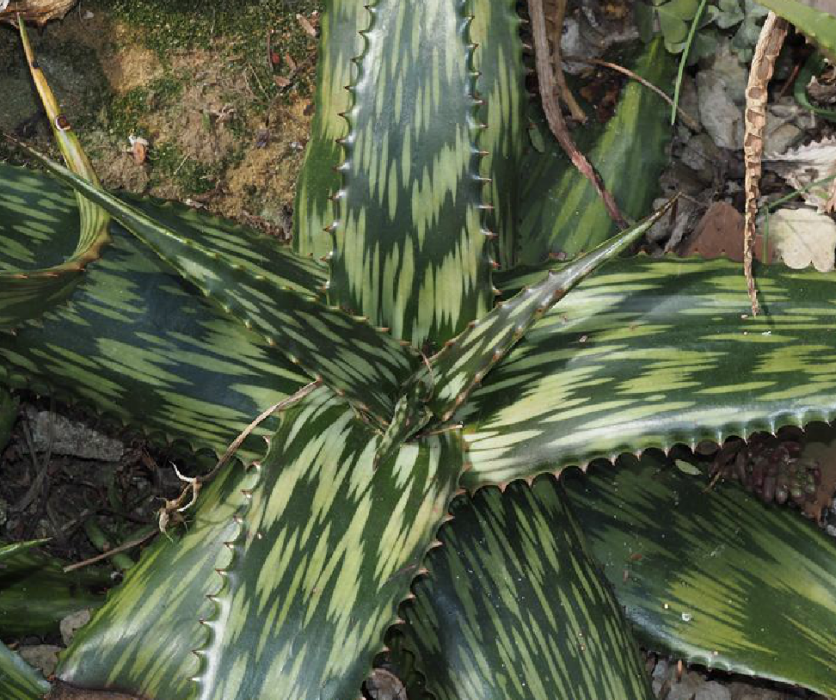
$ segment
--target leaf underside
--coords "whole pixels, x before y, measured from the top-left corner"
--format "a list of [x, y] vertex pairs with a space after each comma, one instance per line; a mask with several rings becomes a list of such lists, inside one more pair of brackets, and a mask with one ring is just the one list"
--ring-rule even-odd
[[356, 419], [349, 406], [322, 387], [287, 411], [265, 462], [248, 470], [229, 467], [202, 497], [193, 521], [178, 542], [160, 540], [140, 561], [69, 650], [58, 675], [74, 686], [116, 688], [167, 700], [186, 700], [195, 688], [203, 700], [253, 700], [280, 697], [342, 699], [356, 694], [411, 582], [451, 498], [462, 460], [460, 436], [452, 431], [403, 448], [393, 459], [373, 467], [376, 438], [368, 427]]
[[[21, 327], [15, 335], [0, 332], [0, 382], [82, 402], [92, 409], [144, 430], [156, 439], [182, 441], [189, 449], [221, 452], [263, 410], [296, 392], [308, 380], [279, 353], [236, 322], [223, 317], [151, 252], [116, 224], [112, 225], [113, 241], [105, 257], [87, 270], [84, 284], [77, 289], [70, 302]], [[78, 221], [74, 196], [52, 179], [0, 164], [0, 178], [9, 183], [17, 177], [35, 177], [39, 194], [52, 202], [53, 221], [50, 234], [72, 230]], [[26, 231], [0, 220], [0, 234], [6, 247], [33, 245]], [[214, 235], [212, 220], [200, 219], [200, 227], [217, 249], [228, 249], [233, 234], [220, 227]], [[265, 448], [260, 439], [252, 438], [237, 455], [247, 460], [263, 455]], [[255, 433], [267, 434], [276, 428], [275, 419], [268, 419]], [[179, 207], [163, 208], [166, 216], [183, 212]]]
[[708, 479], [686, 475], [648, 455], [639, 461], [631, 457], [621, 459], [618, 468], [595, 469], [586, 477], [574, 471], [567, 474], [566, 490], [590, 545], [643, 645], [693, 663], [804, 686], [831, 697], [836, 695], [836, 669], [833, 664], [833, 650], [836, 646], [836, 544], [790, 508], [764, 504], [735, 485], [721, 484], [707, 490]]
[[414, 584], [415, 601], [404, 605], [404, 647], [415, 655], [415, 667], [424, 674], [426, 690], [437, 700], [549, 700], [553, 698], [597, 700], [653, 698], [639, 653], [621, 610], [592, 557], [560, 486], [552, 477], [537, 480], [531, 488], [519, 481], [502, 494], [496, 489], [484, 489], [473, 497], [454, 500], [451, 512], [456, 518], [441, 530], [443, 546], [431, 552], [427, 565], [430, 573]]
[[692, 446], [704, 438], [721, 442], [729, 435], [747, 436], [756, 431], [831, 419], [836, 413], [836, 342], [830, 321], [836, 314], [832, 299], [833, 274], [790, 270], [776, 265], [757, 271], [765, 313], [751, 319], [744, 280], [737, 265], [724, 260], [674, 259], [653, 260], [642, 257], [614, 262], [556, 305], [473, 394], [458, 416], [468, 427], [465, 436], [472, 466], [462, 481], [469, 489], [490, 483], [502, 483], [592, 460], [655, 447], [666, 449], [681, 441]]
[[757, 0], [757, 2], [788, 21], [815, 43], [828, 57], [832, 61], [836, 60], [836, 17], [830, 12], [824, 11], [811, 7], [807, 3], [796, 0]]

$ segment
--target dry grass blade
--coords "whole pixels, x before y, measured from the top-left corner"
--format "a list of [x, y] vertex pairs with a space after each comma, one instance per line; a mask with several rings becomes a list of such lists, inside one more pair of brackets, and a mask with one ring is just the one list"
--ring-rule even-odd
[[569, 110], [573, 119], [586, 124], [587, 116], [575, 98], [568, 85], [563, 71], [561, 49], [561, 41], [568, 0], [550, 0], [554, 6], [552, 10], [552, 53], [559, 97]]
[[756, 221], [764, 144], [764, 135], [766, 124], [766, 107], [768, 96], [768, 86], [774, 71], [775, 64], [786, 37], [789, 24], [770, 11], [762, 29], [755, 50], [750, 70], [746, 93], [744, 149], [745, 179], [744, 269], [753, 315], [758, 315], [759, 307], [753, 273], [753, 259]]

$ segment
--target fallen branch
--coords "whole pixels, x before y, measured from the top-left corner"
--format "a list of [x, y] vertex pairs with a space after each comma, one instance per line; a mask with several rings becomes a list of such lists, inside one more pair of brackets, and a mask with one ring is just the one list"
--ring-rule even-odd
[[553, 24], [552, 49], [553, 62], [556, 73], [556, 78], [559, 97], [569, 110], [573, 119], [585, 124], [588, 118], [584, 111], [575, 98], [566, 81], [562, 65], [561, 48], [561, 41], [568, 0], [555, 0], [555, 12], [552, 20]]

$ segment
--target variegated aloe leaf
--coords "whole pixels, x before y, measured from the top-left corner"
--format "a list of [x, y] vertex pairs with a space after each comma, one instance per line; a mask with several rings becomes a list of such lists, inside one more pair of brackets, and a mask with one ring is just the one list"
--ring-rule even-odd
[[480, 175], [489, 181], [486, 185], [485, 196], [492, 208], [485, 211], [484, 221], [486, 229], [497, 235], [494, 245], [494, 256], [502, 268], [513, 266], [516, 260], [516, 242], [518, 219], [522, 218], [520, 196], [527, 178], [520, 178], [521, 167], [528, 142], [526, 128], [528, 95], [525, 86], [525, 67], [523, 63], [520, 24], [516, 0], [473, 0], [473, 20], [470, 26], [471, 39], [477, 46], [474, 55], [474, 67], [478, 74], [476, 85], [478, 97], [484, 101], [477, 114], [482, 126], [477, 139], [477, 147], [485, 154], [480, 163]]
[[756, 0], [756, 2], [782, 17], [792, 24], [814, 42], [831, 61], [836, 61], [836, 16], [830, 12], [823, 11], [809, 6], [809, 4], [798, 0]]
[[[50, 200], [39, 196], [32, 179], [19, 178], [9, 182], [2, 180], [3, 196], [0, 202], [0, 222], [23, 228], [46, 246], [65, 253], [44, 266], [28, 249], [3, 246], [0, 255], [0, 328], [16, 327], [21, 321], [35, 317], [65, 298], [82, 278], [85, 267], [99, 257], [101, 249], [108, 241], [108, 216], [102, 209], [82, 197], [78, 198], [79, 224], [66, 232], [55, 231], [55, 219]], [[20, 21], [20, 32], [31, 74], [49, 120], [59, 149], [71, 170], [90, 182], [98, 183], [91, 165], [37, 64], [26, 34], [25, 23]], [[66, 246], [74, 240], [74, 247]], [[53, 239], [58, 232], [60, 240]]]
[[538, 480], [530, 487], [520, 481], [501, 494], [498, 489], [483, 489], [472, 499], [457, 499], [451, 511], [455, 518], [440, 531], [443, 546], [431, 552], [427, 564], [430, 573], [416, 582], [414, 603], [404, 605], [404, 647], [415, 654], [417, 669], [424, 674], [426, 688], [436, 700], [547, 700], [570, 697], [574, 700], [653, 699], [648, 680], [624, 615], [589, 550], [560, 486], [551, 478]]
[[[561, 254], [572, 257], [597, 245], [617, 230], [594, 188], [569, 161], [544, 125], [538, 132], [545, 134], [546, 147], [542, 153], [532, 147], [521, 168], [521, 199], [518, 235], [518, 259], [522, 264], [535, 265], [553, 255]], [[647, 214], [658, 191], [659, 176], [668, 163], [667, 150], [671, 129], [666, 107], [660, 97], [636, 82], [629, 82], [624, 89], [615, 114], [585, 152], [600, 174], [625, 215], [637, 219]], [[638, 74], [665, 91], [670, 87], [675, 69], [675, 59], [666, 51], [661, 37], [645, 47], [633, 68]], [[584, 148], [590, 139], [573, 133]], [[589, 132], [598, 129], [593, 123], [579, 130]]]
[[258, 334], [272, 347], [276, 347], [312, 377], [319, 378], [350, 401], [355, 408], [369, 415], [379, 426], [387, 423], [394, 409], [394, 397], [418, 363], [416, 355], [389, 335], [381, 332], [365, 321], [323, 304], [315, 298], [286, 287], [276, 288], [269, 279], [241, 264], [231, 262], [217, 253], [167, 227], [109, 193], [78, 178], [65, 168], [21, 144], [25, 151], [44, 165], [50, 173], [100, 205], [227, 314]]
[[709, 479], [689, 476], [647, 455], [640, 462], [632, 457], [621, 460], [617, 469], [596, 470], [586, 478], [573, 472], [566, 482], [567, 492], [593, 549], [643, 645], [697, 664], [804, 686], [828, 696], [836, 696], [836, 668], [833, 663], [833, 650], [836, 646], [836, 543], [790, 509], [765, 505], [735, 485], [723, 484], [708, 488]]
[[557, 271], [549, 271], [544, 279], [532, 287], [523, 289], [507, 302], [501, 302], [485, 317], [470, 324], [469, 328], [431, 359], [430, 370], [434, 392], [427, 405], [435, 415], [444, 421], [448, 420], [473, 389], [547, 311], [573, 288], [603, 264], [617, 256], [639, 240], [644, 234], [671, 207], [672, 201], [643, 221]]
[[57, 632], [60, 620], [69, 615], [83, 609], [99, 607], [104, 601], [104, 597], [101, 593], [112, 581], [107, 570], [88, 568], [77, 572], [63, 573], [62, 561], [34, 549], [47, 540], [36, 540], [28, 542], [0, 545], [0, 635], [7, 637], [48, 634]]
[[320, 26], [320, 38], [317, 65], [317, 78], [315, 100], [317, 108], [313, 119], [303, 167], [297, 185], [294, 213], [294, 249], [300, 256], [324, 257], [333, 250], [333, 238], [329, 229], [336, 217], [332, 197], [341, 187], [341, 177], [337, 168], [343, 161], [343, 149], [339, 141], [348, 136], [348, 123], [342, 115], [351, 105], [351, 96], [345, 88], [352, 82], [353, 59], [362, 53], [364, 42], [359, 32], [367, 27], [370, 19], [364, 4], [353, 0], [327, 0]]
[[469, 425], [466, 437], [472, 469], [463, 476], [467, 487], [503, 482], [630, 451], [710, 439], [722, 442], [727, 435], [747, 436], [754, 431], [831, 419], [836, 413], [836, 337], [832, 332], [834, 275], [772, 266], [759, 270], [765, 313], [751, 319], [743, 278], [736, 264], [721, 260], [635, 258], [611, 263], [606, 270], [586, 281], [551, 310], [476, 391], [458, 417]]
[[[292, 394], [308, 380], [253, 332], [218, 313], [149, 250], [117, 225], [113, 223], [114, 240], [103, 259], [87, 270], [84, 284], [77, 288], [70, 302], [45, 314], [41, 322], [24, 324], [16, 334], [0, 333], [0, 382], [87, 403], [93, 408], [162, 439], [184, 441], [191, 450], [209, 449], [219, 454], [263, 410]], [[74, 198], [52, 178], [30, 175], [22, 169], [0, 164], [0, 180], [35, 177], [40, 194], [51, 201], [56, 230], [70, 230], [78, 223]], [[195, 224], [205, 235], [202, 244], [226, 251], [233, 240], [231, 232], [198, 214]], [[0, 217], [0, 237], [5, 247], [31, 246], [27, 233]], [[260, 438], [248, 441], [239, 455], [248, 460], [262, 456], [265, 448]], [[178, 216], [185, 211], [178, 207], [160, 207], [161, 216]], [[275, 429], [275, 419], [269, 419], [256, 432], [264, 434]]]
[[345, 154], [334, 227], [335, 248], [331, 256], [330, 301], [368, 316], [376, 324], [390, 328], [395, 337], [410, 340], [415, 346], [443, 341], [456, 335], [473, 319], [483, 315], [494, 303], [484, 213], [488, 202], [480, 176], [477, 140], [474, 51], [467, 0], [424, 0], [420, 2], [377, 0], [367, 5], [367, 28], [362, 31], [365, 46], [357, 61], [357, 70], [349, 89], [352, 101], [346, 116], [350, 129], [343, 143]]
[[38, 671], [32, 668], [17, 654], [0, 642], [0, 695], [6, 700], [41, 700], [50, 690], [51, 686]]
[[75, 686], [115, 688], [166, 700], [271, 700], [275, 697], [341, 699], [355, 695], [405, 594], [446, 510], [462, 465], [461, 437], [453, 430], [405, 447], [392, 459], [374, 467], [376, 434], [356, 417], [348, 405], [323, 386], [286, 411], [265, 462], [248, 470], [230, 466], [202, 497], [193, 521], [176, 541], [160, 540], [127, 575], [126, 580], [73, 643], [58, 673]]

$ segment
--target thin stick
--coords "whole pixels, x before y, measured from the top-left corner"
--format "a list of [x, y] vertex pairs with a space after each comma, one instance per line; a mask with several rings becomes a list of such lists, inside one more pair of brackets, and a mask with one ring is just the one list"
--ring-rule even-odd
[[588, 58], [568, 55], [564, 57], [567, 62], [580, 63], [605, 67], [620, 73], [639, 83], [653, 92], [663, 99], [667, 104], [675, 108], [680, 117], [689, 129], [695, 132], [700, 132], [704, 129], [699, 122], [680, 107], [661, 89], [649, 81], [633, 71], [623, 66], [602, 59]]
[[68, 573], [74, 570], [94, 564], [109, 558], [115, 555], [128, 550], [143, 543], [155, 535], [158, 531], [152, 530], [141, 536], [126, 542], [106, 552], [86, 560], [64, 567], [62, 572]]
[[768, 85], [773, 75], [775, 64], [787, 34], [789, 25], [785, 20], [770, 12], [762, 28], [754, 53], [745, 94], [746, 98], [744, 149], [745, 179], [744, 183], [745, 201], [744, 238], [744, 272], [753, 315], [757, 315], [760, 309], [753, 274], [754, 244], [764, 145], [764, 133], [766, 125], [766, 107], [768, 96]]
[[556, 11], [553, 19], [554, 27], [552, 46], [553, 61], [556, 73], [556, 78], [559, 96], [569, 110], [573, 119], [585, 124], [588, 118], [584, 111], [575, 98], [567, 83], [563, 69], [561, 54], [561, 41], [567, 6], [567, 0], [556, 0]]
[[551, 130], [558, 142], [579, 172], [590, 181], [601, 198], [610, 217], [623, 229], [628, 227], [628, 223], [620, 211], [612, 195], [606, 189], [600, 176], [585, 156], [579, 151], [571, 137], [559, 106], [555, 98], [556, 86], [549, 50], [549, 46], [542, 0], [528, 0], [528, 4], [535, 45], [536, 67], [539, 79], [539, 89], [544, 110]]

